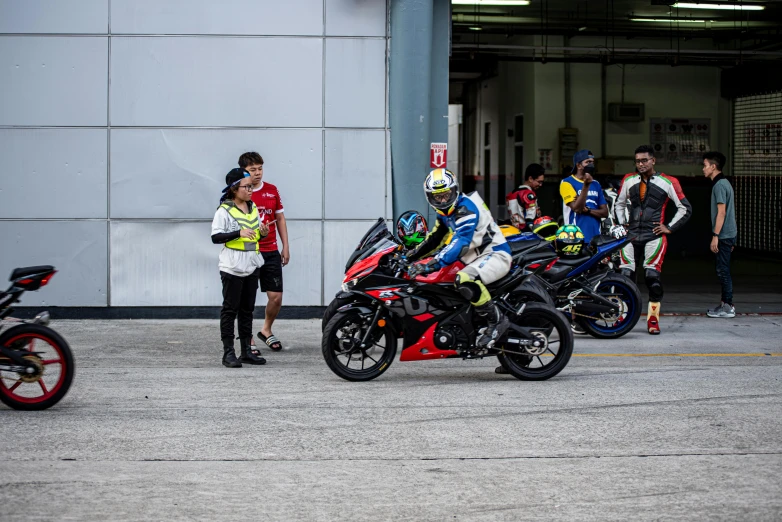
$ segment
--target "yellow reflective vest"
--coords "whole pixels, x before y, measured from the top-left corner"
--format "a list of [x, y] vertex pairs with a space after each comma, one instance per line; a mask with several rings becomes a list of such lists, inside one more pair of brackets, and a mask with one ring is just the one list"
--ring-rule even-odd
[[255, 230], [255, 236], [251, 238], [240, 237], [227, 242], [224, 246], [233, 250], [248, 251], [258, 251], [258, 242], [260, 238], [260, 234], [259, 229], [260, 221], [258, 209], [252, 202], [247, 202], [250, 207], [250, 212], [246, 214], [236, 207], [233, 201], [227, 201], [219, 205], [226, 210], [229, 214], [239, 225], [243, 229]]

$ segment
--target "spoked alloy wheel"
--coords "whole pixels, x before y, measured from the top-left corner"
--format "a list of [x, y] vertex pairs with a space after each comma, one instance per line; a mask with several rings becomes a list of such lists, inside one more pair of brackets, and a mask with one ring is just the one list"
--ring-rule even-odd
[[344, 379], [351, 381], [365, 381], [373, 379], [382, 374], [392, 363], [396, 354], [396, 338], [389, 325], [382, 327], [375, 325], [372, 333], [365, 346], [360, 346], [369, 326], [371, 316], [365, 316], [354, 310], [343, 312], [337, 312], [328, 323], [323, 334], [322, 343], [322, 352], [326, 363], [333, 372]]
[[640, 295], [636, 286], [631, 280], [619, 274], [614, 274], [605, 278], [598, 286], [596, 292], [613, 303], [617, 307], [618, 313], [591, 314], [594, 318], [580, 317], [579, 322], [590, 335], [597, 338], [609, 339], [621, 337], [633, 329], [640, 318], [641, 308]]
[[[0, 401], [14, 409], [25, 410], [39, 410], [49, 408], [61, 400], [67, 392], [72, 382], [74, 371], [74, 361], [68, 344], [61, 336], [49, 328], [33, 324], [24, 324], [10, 329], [0, 336], [0, 345], [17, 350], [27, 360], [33, 363], [35, 369], [34, 373], [21, 373], [10, 371], [0, 371]], [[0, 365], [13, 364], [10, 359], [0, 356]]]
[[[553, 307], [537, 303], [528, 303], [520, 316], [512, 314], [508, 317], [515, 326], [527, 328], [533, 337], [533, 345], [525, 346], [507, 342], [497, 346], [500, 351], [498, 358], [503, 366], [515, 377], [522, 380], [546, 380], [556, 375], [565, 368], [571, 357], [573, 348], [573, 334], [565, 317]], [[511, 328], [505, 338], [520, 338]]]

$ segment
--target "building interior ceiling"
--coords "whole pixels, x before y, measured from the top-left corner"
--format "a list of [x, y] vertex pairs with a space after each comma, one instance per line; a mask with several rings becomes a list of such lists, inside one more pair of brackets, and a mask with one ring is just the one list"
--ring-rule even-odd
[[[451, 35], [451, 80], [466, 80], [489, 76], [500, 61], [522, 61], [621, 64], [632, 63], [672, 65], [707, 65], [729, 67], [744, 64], [782, 62], [782, 1], [709, 1], [710, 9], [683, 7], [671, 0], [530, 0], [528, 5], [487, 5], [483, 2], [464, 4], [467, 0], [453, 0]], [[763, 10], [746, 10], [747, 6], [760, 6]]]

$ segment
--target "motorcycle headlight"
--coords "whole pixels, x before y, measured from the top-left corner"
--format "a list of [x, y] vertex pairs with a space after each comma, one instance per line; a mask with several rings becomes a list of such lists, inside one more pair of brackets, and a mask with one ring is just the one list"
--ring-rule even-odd
[[345, 282], [343, 282], [341, 287], [343, 292], [350, 292], [356, 285], [358, 281], [358, 277], [353, 279]]

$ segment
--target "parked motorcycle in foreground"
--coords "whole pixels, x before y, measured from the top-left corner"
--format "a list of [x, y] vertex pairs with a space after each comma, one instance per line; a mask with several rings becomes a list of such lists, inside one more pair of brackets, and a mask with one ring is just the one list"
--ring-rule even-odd
[[500, 280], [487, 286], [492, 296], [511, 322], [508, 330], [492, 348], [479, 350], [474, 346], [478, 333], [484, 325], [468, 301], [458, 293], [453, 284], [457, 273], [463, 266], [457, 263], [428, 275], [410, 279], [406, 272], [408, 265], [402, 256], [396, 255], [401, 249], [381, 219], [371, 228], [349, 260], [339, 299], [348, 303], [337, 309], [326, 324], [322, 340], [322, 352], [326, 363], [335, 374], [349, 381], [367, 381], [382, 375], [395, 359], [398, 337], [404, 338], [400, 361], [414, 361], [449, 358], [471, 359], [496, 355], [513, 376], [523, 380], [544, 380], [556, 376], [567, 364], [573, 351], [573, 336], [566, 318], [551, 306], [538, 303], [522, 303], [517, 306], [511, 299], [512, 292], [528, 275], [519, 264]]
[[68, 343], [56, 332], [47, 326], [49, 319], [49, 312], [43, 312], [30, 321], [15, 320], [8, 317], [13, 312], [12, 305], [20, 300], [20, 296], [27, 291], [36, 291], [47, 284], [56, 271], [51, 265], [16, 268], [10, 276], [11, 286], [4, 292], [0, 292], [0, 330], [7, 326], [12, 325], [0, 334], [0, 401], [12, 408], [20, 410], [41, 410], [53, 406], [65, 396], [72, 382], [74, 373], [74, 360]]

